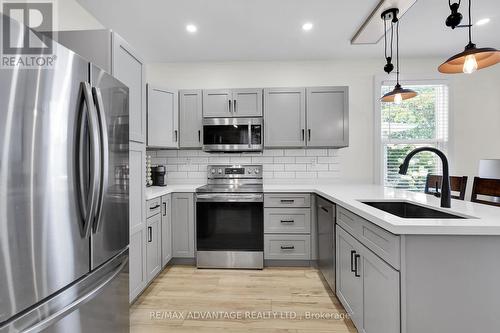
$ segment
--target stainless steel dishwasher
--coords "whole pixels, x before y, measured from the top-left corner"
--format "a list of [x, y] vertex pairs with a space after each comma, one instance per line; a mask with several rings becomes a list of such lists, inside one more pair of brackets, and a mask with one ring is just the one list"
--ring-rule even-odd
[[316, 201], [318, 234], [318, 243], [319, 267], [322, 274], [333, 292], [335, 292], [335, 230], [336, 208], [334, 204], [318, 196]]

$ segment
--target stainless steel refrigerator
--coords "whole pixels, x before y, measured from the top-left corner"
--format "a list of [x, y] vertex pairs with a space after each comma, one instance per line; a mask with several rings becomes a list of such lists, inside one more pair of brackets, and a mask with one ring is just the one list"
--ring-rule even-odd
[[[53, 53], [56, 57], [53, 68], [0, 68], [0, 332], [129, 332], [128, 245], [129, 241], [128, 148], [128, 88], [110, 75], [61, 45], [53, 42]], [[22, 33], [33, 34], [30, 30], [0, 13], [0, 27], [10, 24], [12, 38], [22, 38]]]

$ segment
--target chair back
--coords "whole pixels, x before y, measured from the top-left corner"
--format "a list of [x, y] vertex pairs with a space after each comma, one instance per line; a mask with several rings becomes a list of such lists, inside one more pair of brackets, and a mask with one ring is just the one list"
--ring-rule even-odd
[[[465, 196], [466, 192], [468, 177], [466, 176], [450, 176], [450, 185], [452, 193], [451, 197], [455, 199], [465, 200]], [[425, 193], [434, 195], [440, 191], [442, 184], [442, 176], [429, 174], [427, 176], [425, 188]]]
[[[471, 201], [484, 204], [496, 206], [500, 207], [500, 179], [492, 179], [476, 177], [475, 176], [473, 185]], [[490, 201], [489, 199], [484, 197], [490, 197]]]

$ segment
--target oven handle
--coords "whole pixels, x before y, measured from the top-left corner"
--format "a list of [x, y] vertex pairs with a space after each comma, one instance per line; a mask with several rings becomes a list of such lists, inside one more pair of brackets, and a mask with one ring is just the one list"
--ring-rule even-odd
[[233, 193], [229, 194], [223, 193], [211, 193], [209, 194], [197, 194], [196, 196], [197, 202], [263, 202], [263, 194], [258, 194], [254, 193], [250, 194], [245, 194], [239, 193], [237, 194]]

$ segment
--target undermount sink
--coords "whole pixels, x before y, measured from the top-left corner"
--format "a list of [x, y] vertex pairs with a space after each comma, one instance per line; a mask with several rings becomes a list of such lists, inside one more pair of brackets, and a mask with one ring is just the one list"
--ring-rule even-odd
[[403, 201], [377, 201], [379, 202], [361, 201], [365, 204], [375, 208], [400, 217], [410, 219], [465, 219], [465, 217], [451, 214], [437, 210], [425, 207], [407, 202]]

